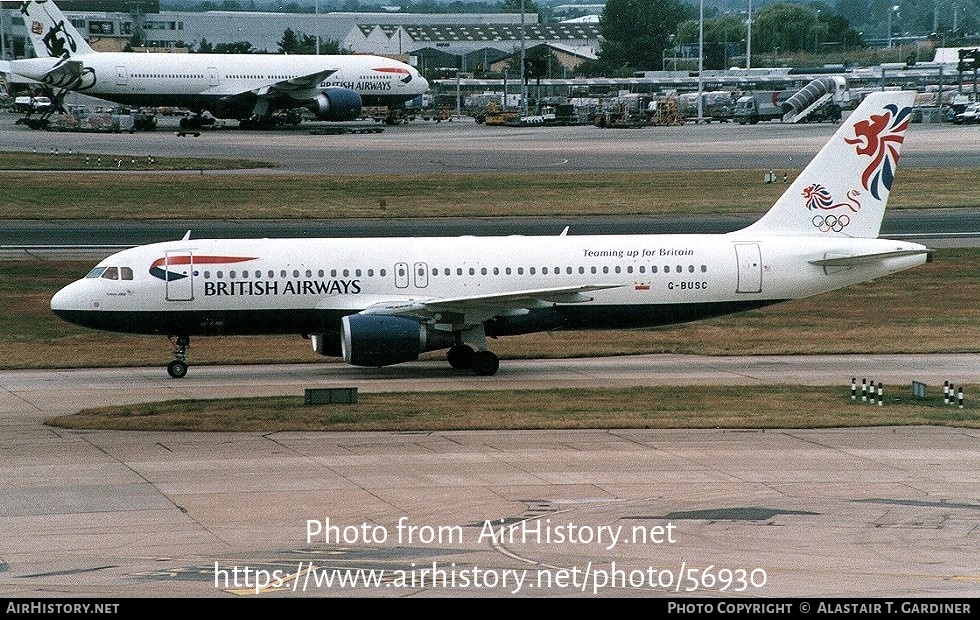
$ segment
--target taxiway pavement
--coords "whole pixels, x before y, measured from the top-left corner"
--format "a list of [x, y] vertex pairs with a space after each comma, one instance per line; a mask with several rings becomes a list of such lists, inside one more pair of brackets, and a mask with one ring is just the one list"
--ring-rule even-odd
[[418, 363], [374, 371], [329, 364], [193, 368], [187, 379], [170, 380], [161, 368], [7, 371], [0, 378], [0, 589], [12, 597], [108, 596], [225, 597], [359, 596], [372, 597], [530, 596], [973, 597], [980, 582], [976, 561], [980, 510], [980, 430], [920, 427], [801, 430], [646, 430], [321, 433], [212, 433], [69, 431], [42, 425], [45, 418], [104, 403], [250, 394], [301, 394], [304, 387], [355, 386], [363, 390], [476, 389], [569, 385], [656, 385], [667, 383], [846, 383], [865, 372], [895, 386], [909, 380], [980, 382], [980, 355], [931, 356], [725, 357], [671, 356], [508, 362], [494, 378], [476, 378], [444, 371], [438, 363]]

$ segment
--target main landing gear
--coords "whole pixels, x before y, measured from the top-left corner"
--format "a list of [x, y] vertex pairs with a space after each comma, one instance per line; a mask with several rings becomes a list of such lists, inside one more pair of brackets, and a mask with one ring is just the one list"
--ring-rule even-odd
[[187, 357], [187, 353], [190, 343], [190, 338], [187, 336], [178, 336], [169, 338], [174, 344], [173, 353], [176, 359], [169, 363], [167, 367], [168, 373], [173, 378], [182, 378], [186, 375], [188, 368]]
[[458, 370], [470, 370], [478, 376], [493, 376], [499, 369], [499, 357], [487, 348], [485, 331], [482, 325], [467, 331], [455, 334], [457, 343], [447, 351], [447, 358], [451, 367]]

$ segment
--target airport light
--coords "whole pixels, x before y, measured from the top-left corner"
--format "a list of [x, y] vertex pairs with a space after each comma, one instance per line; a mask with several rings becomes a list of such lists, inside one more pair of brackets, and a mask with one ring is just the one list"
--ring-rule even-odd
[[893, 5], [889, 7], [887, 17], [887, 27], [888, 31], [887, 36], [887, 45], [889, 49], [892, 47], [892, 13], [899, 11], [899, 5]]

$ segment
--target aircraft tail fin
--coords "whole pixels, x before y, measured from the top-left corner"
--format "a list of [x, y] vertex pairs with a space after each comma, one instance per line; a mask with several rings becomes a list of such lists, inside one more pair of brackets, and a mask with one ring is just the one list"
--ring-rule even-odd
[[23, 16], [26, 28], [34, 49], [35, 55], [40, 58], [54, 58], [64, 62], [74, 56], [95, 53], [80, 33], [52, 0], [28, 0], [23, 2], [20, 10]]
[[740, 232], [755, 234], [780, 234], [874, 238], [878, 236], [906, 131], [911, 121], [912, 106], [915, 93], [909, 90], [870, 93], [853, 113], [849, 115], [835, 134], [763, 217]]

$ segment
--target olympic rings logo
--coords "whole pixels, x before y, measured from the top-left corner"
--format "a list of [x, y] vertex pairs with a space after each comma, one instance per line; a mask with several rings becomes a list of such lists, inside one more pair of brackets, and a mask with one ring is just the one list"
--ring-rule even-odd
[[813, 217], [812, 222], [813, 226], [817, 228], [824, 233], [831, 231], [840, 232], [850, 223], [850, 218], [847, 214], [838, 216], [837, 215], [817, 216]]

